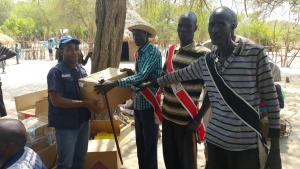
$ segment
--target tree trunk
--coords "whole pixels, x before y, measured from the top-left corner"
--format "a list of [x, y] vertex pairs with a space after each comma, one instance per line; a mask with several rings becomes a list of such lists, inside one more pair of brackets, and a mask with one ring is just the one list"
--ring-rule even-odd
[[127, 4], [126, 0], [96, 0], [96, 22], [97, 30], [95, 40], [94, 55], [92, 59], [92, 68], [91, 72], [93, 73], [104, 69], [108, 67], [118, 67], [120, 62], [123, 38], [125, 24], [126, 12], [126, 4]]
[[288, 26], [286, 35], [285, 40], [285, 52], [283, 62], [281, 65], [282, 67], [286, 67], [286, 66], [288, 55], [290, 48], [290, 43], [289, 39], [290, 35], [290, 29]]

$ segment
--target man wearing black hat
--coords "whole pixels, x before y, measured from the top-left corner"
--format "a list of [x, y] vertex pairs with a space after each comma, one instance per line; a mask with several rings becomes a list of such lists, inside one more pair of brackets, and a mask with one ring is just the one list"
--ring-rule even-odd
[[79, 48], [80, 41], [70, 36], [63, 36], [60, 40], [63, 56], [63, 61], [59, 63], [50, 70], [47, 77], [49, 100], [49, 126], [56, 129], [57, 150], [58, 156], [57, 169], [82, 169], [84, 166], [84, 161], [87, 150], [88, 140], [88, 131], [89, 125], [88, 121], [90, 118], [90, 111], [96, 111], [96, 101], [92, 100], [87, 101], [83, 101], [79, 88], [78, 79], [88, 76], [83, 67], [78, 64]]
[[[144, 91], [136, 90], [135, 93], [134, 107], [135, 117], [135, 122], [136, 140], [138, 160], [140, 169], [157, 169], [157, 150], [158, 130], [158, 126], [155, 122], [161, 121], [161, 111], [159, 107], [159, 102], [153, 94], [157, 93], [158, 88], [152, 86], [147, 89], [147, 91], [143, 90]], [[95, 88], [98, 92], [105, 93], [116, 86], [121, 87], [138, 86], [143, 82], [153, 78], [156, 78], [160, 76], [162, 72], [162, 65], [161, 54], [158, 48], [153, 45], [149, 43], [149, 37], [155, 37], [156, 33], [154, 29], [150, 26], [141, 24], [137, 24], [128, 28], [132, 32], [135, 43], [139, 48], [136, 54], [135, 74], [131, 76], [121, 79], [117, 81], [107, 81], [102, 84], [98, 84]], [[133, 71], [128, 71], [129, 74]]]

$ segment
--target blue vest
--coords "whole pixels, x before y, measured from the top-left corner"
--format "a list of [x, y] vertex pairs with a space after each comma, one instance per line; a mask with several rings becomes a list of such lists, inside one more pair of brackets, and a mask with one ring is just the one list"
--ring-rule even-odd
[[[49, 87], [54, 83], [57, 91], [61, 93], [64, 98], [75, 100], [82, 100], [82, 95], [81, 97], [78, 79], [88, 76], [86, 72], [82, 66], [78, 65], [76, 69], [72, 69], [63, 61], [59, 63], [49, 71], [48, 77], [48, 91], [51, 90]], [[48, 98], [49, 106], [48, 121], [49, 119], [49, 126], [61, 129], [74, 129], [79, 128], [82, 123], [90, 119], [90, 111], [86, 108], [63, 108], [55, 107], [51, 102], [50, 98]], [[55, 76], [54, 80], [52, 80], [56, 82], [49, 81], [49, 76]]]

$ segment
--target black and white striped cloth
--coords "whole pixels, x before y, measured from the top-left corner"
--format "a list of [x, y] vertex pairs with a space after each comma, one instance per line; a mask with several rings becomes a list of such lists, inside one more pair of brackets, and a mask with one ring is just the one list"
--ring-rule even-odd
[[2, 45], [0, 45], [0, 56], [5, 55], [9, 52], [10, 49]]
[[[0, 45], [0, 61], [3, 61], [12, 57], [16, 55], [14, 54], [13, 56], [14, 51], [2, 45]], [[6, 55], [9, 53], [11, 52], [13, 52], [10, 54], [12, 55]]]
[[[268, 59], [263, 48], [257, 45], [241, 41], [240, 41], [233, 53], [223, 64], [217, 64], [219, 74], [221, 75], [228, 85], [249, 103], [257, 110], [261, 99], [265, 102], [269, 112], [268, 116], [269, 122], [270, 134], [275, 133], [276, 137], [279, 132], [280, 126], [280, 110], [272, 75]], [[223, 100], [209, 74], [204, 58], [200, 58], [187, 67], [162, 77], [158, 79], [158, 84], [162, 86], [172, 83], [189, 80], [203, 79], [208, 91], [208, 93], [212, 108], [212, 118], [207, 126], [206, 135], [206, 141], [221, 148], [232, 151], [240, 151], [257, 148], [257, 134], [252, 130], [238, 118], [236, 117]], [[212, 57], [214, 56], [211, 52], [208, 57]]]

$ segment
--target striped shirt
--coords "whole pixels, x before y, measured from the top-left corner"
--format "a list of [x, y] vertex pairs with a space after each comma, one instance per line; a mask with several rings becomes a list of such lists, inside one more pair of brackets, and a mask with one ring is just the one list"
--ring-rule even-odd
[[[161, 76], [162, 72], [162, 57], [160, 52], [158, 48], [153, 45], [149, 43], [143, 47], [138, 49], [138, 55], [137, 59], [135, 75], [130, 76], [119, 80], [117, 82], [119, 87], [139, 86], [142, 82]], [[140, 91], [136, 91], [135, 93], [134, 104], [134, 109], [139, 110], [145, 110], [151, 108], [152, 108], [151, 104], [144, 98]], [[151, 91], [155, 94], [158, 88], [156, 87], [150, 87]]]
[[36, 153], [31, 149], [27, 147], [23, 147], [25, 148], [23, 149], [18, 152], [5, 163], [2, 169], [46, 169], [46, 167], [43, 163], [38, 154]]
[[11, 49], [8, 48], [2, 45], [0, 45], [0, 56], [3, 57], [5, 57], [2, 55], [7, 55], [7, 54]]
[[[170, 85], [164, 86], [164, 96], [162, 108], [163, 112], [163, 117], [168, 120], [180, 125], [187, 125], [192, 119], [190, 115], [182, 105], [177, 98], [174, 93]], [[178, 46], [175, 50], [174, 55], [172, 61], [174, 70], [180, 69], [186, 67], [196, 60], [208, 53], [210, 50], [201, 46], [196, 46], [195, 42], [180, 48], [178, 44]], [[181, 83], [184, 88], [197, 106], [198, 103], [200, 94], [201, 94], [203, 81], [201, 79], [185, 81]], [[167, 63], [164, 67], [164, 72], [167, 73]]]
[[[279, 105], [276, 91], [267, 57], [263, 48], [254, 44], [250, 44], [246, 42], [240, 41], [233, 51], [233, 54], [226, 59], [223, 65], [217, 64], [217, 68], [219, 73], [230, 87], [257, 110], [261, 99], [264, 100], [269, 111], [268, 117], [269, 123], [270, 133], [277, 137], [279, 134], [280, 122]], [[237, 117], [233, 113], [223, 100], [210, 76], [204, 58], [200, 58], [189, 66], [185, 68], [158, 79], [158, 83], [163, 86], [164, 85], [181, 81], [199, 79], [203, 79], [208, 91], [209, 98], [212, 108], [212, 118], [207, 126], [206, 135], [206, 140], [210, 143], [227, 150], [234, 151], [239, 151], [257, 148], [257, 134], [252, 130]], [[215, 57], [212, 51], [207, 57]]]

